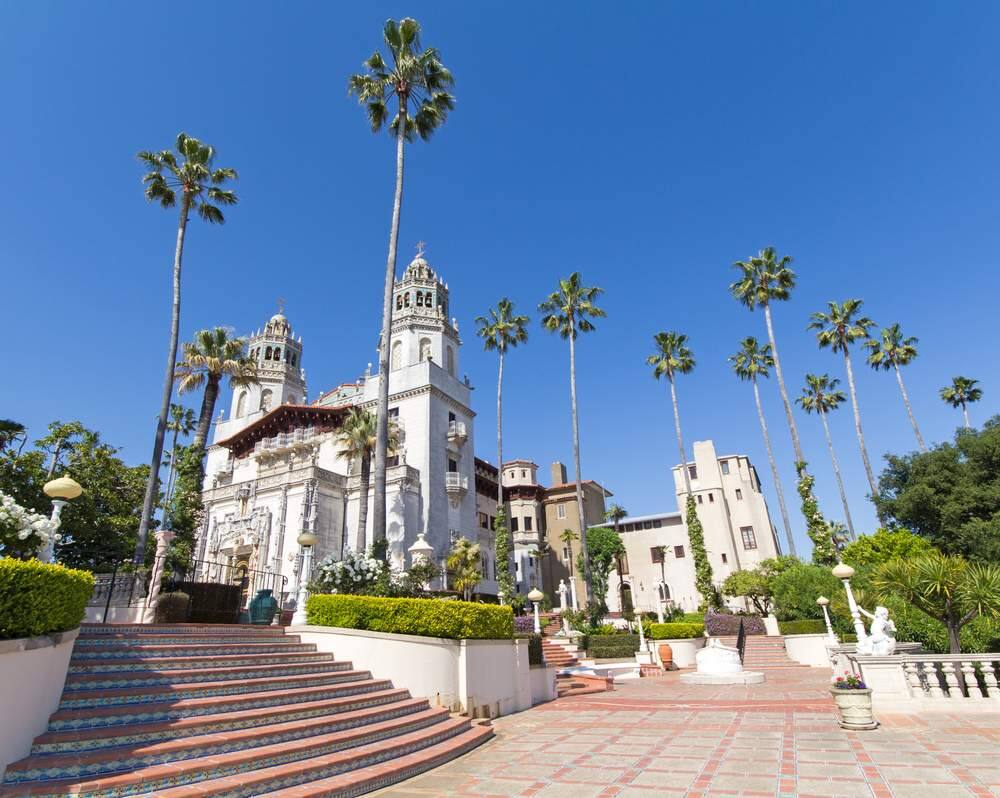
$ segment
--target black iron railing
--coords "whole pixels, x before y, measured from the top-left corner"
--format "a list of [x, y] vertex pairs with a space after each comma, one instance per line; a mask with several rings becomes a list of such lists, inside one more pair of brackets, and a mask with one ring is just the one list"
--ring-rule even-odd
[[741, 618], [738, 631], [736, 645], [741, 663], [742, 664], [744, 660], [745, 647], [746, 643], [746, 631], [744, 626], [744, 622]]

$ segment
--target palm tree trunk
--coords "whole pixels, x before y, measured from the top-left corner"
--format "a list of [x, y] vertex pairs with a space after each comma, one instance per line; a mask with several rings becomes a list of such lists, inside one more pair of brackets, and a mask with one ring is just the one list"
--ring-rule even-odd
[[180, 430], [176, 428], [173, 432], [172, 446], [170, 452], [171, 459], [168, 472], [168, 476], [163, 504], [164, 515], [166, 515], [168, 503], [172, 492], [174, 479], [176, 472], [177, 442]]
[[498, 492], [497, 501], [499, 509], [503, 507], [503, 499], [502, 476], [503, 467], [502, 452], [502, 390], [504, 367], [504, 353], [502, 347], [499, 352], [499, 362], [497, 392], [497, 437], [498, 457], [497, 461], [498, 473]]
[[580, 538], [584, 568], [584, 580], [587, 594], [586, 599], [589, 604], [592, 592], [589, 553], [587, 546], [586, 525], [582, 488], [580, 448], [575, 366], [575, 323], [571, 319], [572, 331], [569, 337], [570, 355], [571, 400], [573, 431], [573, 443], [576, 483], [576, 496], [579, 522], [580, 526]]
[[356, 541], [356, 552], [363, 554], [366, 549], [366, 528], [367, 522], [371, 464], [371, 455], [367, 453], [362, 456], [360, 479], [358, 527]]
[[137, 537], [137, 543], [134, 555], [134, 564], [139, 565], [144, 563], [146, 543], [156, 501], [164, 441], [174, 380], [174, 372], [179, 338], [180, 296], [183, 247], [191, 199], [189, 194], [185, 192], [182, 196], [176, 240], [173, 270], [173, 294], [170, 336], [166, 369], [160, 409], [154, 439], [154, 444], [141, 517]]
[[870, 486], [872, 497], [878, 493], [865, 442], [860, 416], [853, 371], [849, 353], [845, 347], [844, 356], [847, 375], [854, 416], [856, 433], [865, 471]]
[[[376, 439], [374, 476], [373, 543], [380, 543], [386, 540], [386, 478], [388, 439], [388, 411], [390, 344], [392, 316], [392, 301], [395, 277], [398, 237], [403, 190], [405, 129], [407, 122], [405, 99], [401, 99], [396, 147], [396, 176], [394, 200], [383, 296], [383, 308], [379, 355], [379, 390], [376, 413]], [[382, 557], [387, 560], [387, 552]]]
[[206, 443], [214, 412], [214, 408], [219, 394], [221, 376], [208, 375], [206, 383], [196, 431], [191, 446], [193, 448], [204, 448]]
[[683, 441], [674, 378], [671, 373], [669, 380], [673, 410], [676, 436], [679, 450], [680, 460], [680, 466], [684, 477], [684, 481], [687, 495], [690, 496], [692, 492], [691, 486], [690, 475], [686, 458], [686, 450]]
[[797, 464], [805, 462], [796, 425], [784, 380], [774, 334], [770, 309], [769, 305], [765, 303], [764, 308], [766, 325], [779, 388], [785, 411], [786, 418], [790, 433]]
[[820, 410], [819, 413], [823, 426], [827, 443], [845, 514], [845, 519], [852, 541], [856, 540], [856, 535], [841, 474], [838, 460], [836, 456], [834, 447], [825, 411]]
[[754, 376], [752, 383], [755, 401], [770, 466], [788, 543], [790, 555], [796, 556], [796, 550], [790, 524], [789, 516], [777, 467], [772, 448], [760, 397], [758, 384]]
[[906, 409], [918, 443], [918, 446], [921, 452], [926, 452], [927, 448], [916, 421], [898, 364], [893, 363], [898, 383]]
[[966, 429], [970, 429], [971, 427], [970, 421], [967, 409], [967, 404], [963, 401], [961, 404], [964, 421], [964, 425]]

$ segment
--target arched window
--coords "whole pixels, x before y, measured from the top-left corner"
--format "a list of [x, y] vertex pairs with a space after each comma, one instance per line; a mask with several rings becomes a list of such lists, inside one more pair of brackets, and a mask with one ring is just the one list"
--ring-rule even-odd
[[447, 370], [450, 375], [454, 376], [455, 371], [454, 354], [453, 348], [449, 346], [446, 352], [446, 362]]
[[431, 291], [427, 291], [425, 294], [425, 303], [426, 307], [433, 307], [433, 295]]
[[297, 355], [294, 353], [292, 353], [291, 358], [291, 362], [292, 366], [296, 366], [297, 364]]
[[424, 307], [424, 297], [423, 292], [418, 291], [416, 294], [416, 307]]
[[671, 599], [671, 595], [669, 586], [662, 582], [659, 586], [659, 591], [661, 600], [668, 603]]
[[281, 358], [281, 348], [279, 347], [275, 347], [273, 357], [274, 360], [280, 362]]
[[261, 396], [261, 400], [260, 409], [265, 412], [271, 409], [273, 394], [272, 389], [263, 389]]
[[397, 341], [393, 343], [391, 351], [391, 364], [390, 366], [391, 370], [398, 370], [402, 365], [402, 341]]
[[419, 359], [421, 363], [432, 359], [431, 348], [431, 340], [428, 338], [421, 338], [419, 344]]
[[272, 358], [272, 349], [271, 347], [267, 347], [265, 351], [265, 360], [271, 360]]
[[404, 294], [404, 306], [406, 307], [410, 307], [410, 296], [409, 292], [408, 292]]
[[247, 392], [243, 390], [239, 395], [237, 402], [235, 415], [238, 419], [244, 416], [246, 411], [246, 406]]
[[397, 295], [396, 298], [396, 310], [402, 310], [403, 304], [403, 300], [402, 295]]

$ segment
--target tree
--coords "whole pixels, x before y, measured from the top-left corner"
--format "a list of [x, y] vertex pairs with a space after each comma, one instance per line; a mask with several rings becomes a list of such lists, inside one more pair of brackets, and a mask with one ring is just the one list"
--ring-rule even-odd
[[577, 400], [575, 346], [578, 335], [595, 330], [595, 326], [590, 319], [606, 317], [605, 311], [596, 305], [596, 301], [603, 292], [603, 288], [584, 286], [579, 272], [574, 272], [568, 278], [560, 280], [559, 288], [538, 306], [544, 315], [541, 320], [543, 328], [552, 332], [558, 332], [561, 338], [569, 341], [571, 404], [577, 506], [583, 555], [583, 570], [588, 599], [592, 594], [592, 588], [587, 539], [587, 526], [583, 500], [581, 468], [580, 443]]
[[2, 453], [9, 447], [15, 443], [19, 443], [18, 453], [20, 453], [27, 439], [26, 429], [23, 424], [10, 419], [0, 419], [0, 453]]
[[774, 615], [781, 621], [807, 619], [819, 619], [823, 617], [821, 608], [816, 604], [816, 599], [820, 596], [834, 597], [843, 592], [843, 587], [827, 565], [796, 563], [776, 575], [771, 582], [771, 589]]
[[857, 569], [872, 568], [894, 559], [911, 560], [926, 556], [934, 551], [934, 547], [925, 539], [904, 528], [891, 529], [887, 528], [879, 528], [874, 534], [861, 536], [855, 541], [845, 546], [841, 553], [841, 560]]
[[921, 611], [945, 624], [948, 634], [950, 653], [961, 654], [960, 629], [978, 616], [994, 619], [1000, 618], [1000, 566], [992, 563], [970, 563], [962, 558], [935, 552], [914, 560], [894, 559], [876, 568], [873, 581], [877, 590], [900, 596]]
[[[608, 581], [611, 570], [615, 567], [620, 557], [625, 554], [625, 548], [619, 535], [609, 527], [596, 527], [589, 530], [585, 542], [590, 564], [593, 588], [591, 603], [596, 605], [601, 615], [607, 612], [606, 600], [608, 589]], [[584, 558], [582, 550], [578, 558], [581, 568]]]
[[404, 162], [404, 143], [413, 141], [415, 135], [426, 141], [445, 121], [455, 99], [448, 91], [454, 84], [453, 75], [443, 66], [436, 48], [421, 49], [419, 23], [410, 17], [398, 21], [389, 19], [383, 26], [383, 40], [389, 52], [388, 62], [377, 50], [364, 62], [365, 72], [351, 75], [348, 81], [348, 90], [364, 106], [372, 132], [377, 133], [386, 128], [390, 113], [389, 105], [395, 101], [396, 113], [387, 129], [396, 141], [395, 190], [384, 284], [379, 353], [379, 391], [376, 409], [376, 431], [373, 539], [381, 545], [386, 538], [386, 472], [389, 442], [388, 405], [389, 351], [398, 236], [403, 192]]
[[735, 571], [726, 578], [721, 587], [722, 595], [747, 598], [761, 616], [768, 615], [771, 607], [771, 586], [770, 581], [759, 569]]
[[[377, 418], [367, 409], [354, 407], [349, 412], [342, 425], [336, 434], [336, 440], [340, 449], [339, 456], [351, 462], [360, 462], [359, 509], [355, 551], [363, 554], [366, 550], [367, 520], [372, 456], [377, 443]], [[399, 427], [394, 423], [389, 424], [389, 451], [395, 452], [400, 446]]]
[[[508, 350], [528, 340], [527, 324], [531, 321], [527, 315], [515, 315], [513, 302], [504, 296], [495, 307], [488, 310], [488, 316], [476, 316], [477, 334], [483, 341], [485, 351], [497, 351], [499, 360], [497, 386], [497, 465], [498, 469], [497, 492], [498, 511], [504, 507], [502, 479], [503, 461], [502, 394], [505, 357]], [[502, 596], [512, 597], [514, 593], [514, 584], [509, 553], [511, 540], [506, 541], [507, 556], [502, 560], [497, 557], [497, 579]], [[498, 514], [494, 532], [507, 538], [511, 536], [505, 523], [500, 523], [504, 515]]]
[[247, 356], [247, 339], [242, 337], [231, 337], [232, 330], [223, 326], [198, 331], [191, 342], [184, 343], [182, 360], [175, 365], [175, 377], [178, 383], [178, 391], [181, 395], [205, 386], [196, 430], [191, 447], [205, 449], [215, 407], [223, 378], [228, 377], [230, 387], [235, 388], [258, 384], [256, 361]]
[[952, 384], [941, 389], [940, 393], [941, 399], [953, 407], [962, 409], [965, 429], [970, 429], [970, 424], [967, 405], [979, 401], [982, 396], [982, 390], [977, 387], [978, 380], [956, 375], [952, 380]]
[[185, 569], [189, 567], [194, 557], [197, 533], [204, 519], [204, 509], [202, 499], [202, 491], [204, 478], [203, 465], [204, 449], [192, 445], [179, 447], [176, 458], [176, 479], [173, 493], [167, 503], [166, 522], [175, 536], [170, 546], [170, 554], [164, 567]]
[[796, 402], [808, 413], [817, 413], [821, 419], [837, 482], [851, 540], [856, 540], [856, 535], [846, 494], [827, 419], [828, 413], [837, 409], [846, 399], [844, 393], [836, 388], [839, 383], [838, 379], [832, 379], [826, 374], [820, 375], [806, 374], [806, 384]]
[[830, 347], [833, 352], [843, 354], [854, 416], [856, 434], [866, 474], [872, 495], [877, 492], [877, 486], [867, 450], [862, 427], [852, 364], [850, 356], [850, 347], [853, 342], [860, 339], [867, 340], [870, 336], [869, 329], [876, 325], [871, 319], [857, 315], [863, 303], [861, 299], [848, 299], [842, 303], [828, 302], [828, 312], [816, 312], [812, 314], [808, 329], [817, 330], [817, 338], [820, 348]]
[[914, 415], [901, 373], [901, 367], [909, 364], [917, 355], [916, 345], [919, 340], [915, 337], [903, 337], [899, 324], [896, 323], [881, 330], [879, 339], [870, 339], [864, 344], [869, 350], [867, 361], [874, 370], [894, 370], [904, 404], [920, 450], [925, 453], [927, 449]]
[[751, 382], [759, 421], [767, 452], [771, 471], [782, 517], [790, 554], [794, 556], [796, 551], [784, 494], [772, 448], [767, 425], [761, 402], [757, 378], [768, 378], [770, 368], [774, 366], [774, 359], [771, 354], [770, 344], [761, 347], [755, 337], [750, 336], [741, 340], [741, 350], [728, 358], [737, 376], [742, 380]]
[[572, 577], [572, 546], [573, 542], [579, 540], [579, 535], [573, 530], [569, 528], [565, 528], [562, 533], [559, 534], [559, 540], [570, 550], [569, 569], [569, 576]]
[[887, 466], [880, 477], [880, 491], [875, 498], [876, 506], [892, 528], [903, 527], [926, 539], [943, 552], [977, 561], [1000, 562], [1000, 417], [993, 417], [979, 431], [959, 429], [953, 443], [942, 443], [926, 453], [914, 453], [904, 456], [886, 455]]
[[229, 168], [213, 168], [215, 149], [181, 132], [176, 139], [177, 156], [170, 149], [157, 152], [141, 151], [137, 157], [150, 170], [143, 178], [147, 200], [159, 203], [164, 209], [176, 205], [176, 193], [180, 190], [180, 209], [173, 265], [173, 299], [166, 371], [149, 472], [134, 558], [136, 564], [143, 563], [146, 544], [158, 492], [159, 474], [174, 379], [174, 372], [179, 338], [181, 271], [186, 230], [190, 212], [194, 209], [207, 223], [222, 224], [225, 220], [219, 205], [235, 205], [238, 199], [234, 192], [221, 188], [226, 182], [237, 178], [236, 170]]
[[170, 419], [167, 426], [167, 430], [173, 433], [173, 437], [169, 457], [169, 466], [167, 483], [164, 495], [163, 507], [165, 511], [173, 491], [177, 462], [179, 456], [178, 441], [179, 436], [187, 436], [195, 429], [196, 425], [194, 411], [179, 404], [171, 404], [170, 411]]
[[462, 592], [465, 600], [469, 602], [473, 590], [482, 578], [480, 551], [479, 545], [471, 543], [468, 539], [461, 537], [455, 542], [446, 562], [449, 571], [452, 575], [452, 582], [455, 588]]
[[605, 520], [612, 522], [615, 533], [618, 533], [621, 520], [627, 517], [628, 513], [623, 507], [616, 503], [614, 503], [604, 513]]

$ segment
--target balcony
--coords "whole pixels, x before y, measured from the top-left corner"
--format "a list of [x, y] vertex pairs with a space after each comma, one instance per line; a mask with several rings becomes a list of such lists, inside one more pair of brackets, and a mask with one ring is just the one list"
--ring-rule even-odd
[[253, 455], [257, 457], [275, 454], [302, 447], [308, 447], [319, 441], [320, 435], [310, 428], [299, 428], [290, 432], [280, 433], [274, 437], [262, 439], [254, 444]]
[[457, 421], [449, 421], [447, 436], [449, 444], [463, 445], [468, 439], [467, 428], [465, 422]]
[[457, 504], [466, 494], [468, 490], [468, 478], [457, 472], [450, 471], [446, 473], [445, 487], [448, 494], [452, 501]]

